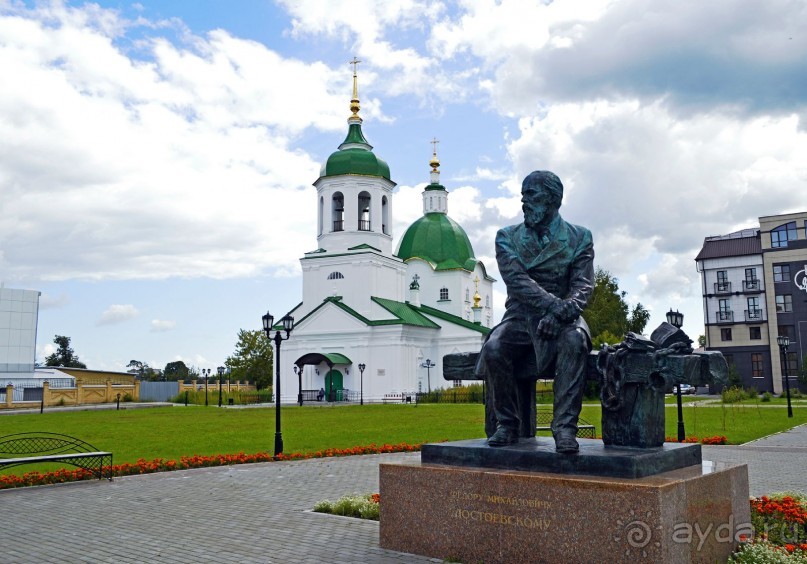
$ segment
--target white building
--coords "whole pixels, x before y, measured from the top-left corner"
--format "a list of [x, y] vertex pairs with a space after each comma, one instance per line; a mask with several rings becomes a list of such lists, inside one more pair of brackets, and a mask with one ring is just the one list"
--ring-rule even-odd
[[34, 370], [39, 300], [40, 292], [33, 290], [29, 290], [5, 288], [0, 285], [0, 375], [3, 379], [7, 380], [18, 375], [30, 377]]
[[[302, 257], [303, 301], [289, 313], [296, 320], [289, 340], [281, 344], [281, 401], [296, 401], [298, 390], [324, 390], [332, 399], [357, 398], [360, 390], [365, 401], [379, 400], [388, 393], [435, 389], [447, 385], [442, 376], [442, 356], [449, 353], [479, 351], [492, 321], [492, 278], [487, 275], [484, 265], [475, 259], [473, 249], [463, 229], [448, 217], [448, 192], [439, 182], [439, 162], [435, 153], [431, 161], [431, 182], [423, 192], [423, 215], [405, 231], [396, 253], [392, 253], [393, 183], [387, 163], [373, 153], [362, 132], [355, 73], [347, 137], [322, 166], [320, 177], [313, 183], [317, 190], [317, 248]], [[302, 370], [299, 380], [294, 368]], [[367, 366], [362, 374], [358, 365]]]

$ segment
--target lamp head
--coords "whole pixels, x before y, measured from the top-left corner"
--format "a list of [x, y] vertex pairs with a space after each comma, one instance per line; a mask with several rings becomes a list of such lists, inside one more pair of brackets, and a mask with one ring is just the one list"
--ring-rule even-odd
[[777, 343], [779, 347], [786, 350], [789, 346], [790, 342], [789, 337], [786, 335], [779, 335], [777, 338]]
[[274, 324], [274, 318], [267, 310], [266, 314], [262, 316], [263, 328], [264, 332], [269, 336], [269, 334]]
[[217, 369], [218, 375], [221, 376], [223, 375], [225, 371], [225, 367], [221, 366], [220, 365]]
[[287, 338], [292, 329], [293, 329], [294, 319], [291, 315], [287, 314], [281, 320], [283, 327], [287, 334]]
[[666, 315], [667, 322], [676, 327], [680, 329], [683, 324], [683, 314], [682, 314], [676, 310], [674, 313], [670, 307], [670, 310]]

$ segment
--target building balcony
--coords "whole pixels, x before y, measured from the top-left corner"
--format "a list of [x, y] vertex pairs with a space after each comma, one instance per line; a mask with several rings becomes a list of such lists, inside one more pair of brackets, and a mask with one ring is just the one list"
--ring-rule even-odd
[[723, 294], [731, 292], [731, 282], [725, 281], [727, 282], [720, 282], [714, 283], [714, 292], [717, 294]]
[[743, 280], [743, 291], [748, 292], [757, 292], [762, 291], [762, 287], [760, 279], [755, 279], [751, 280]]
[[339, 231], [343, 231], [344, 229], [344, 221], [342, 220], [335, 220], [333, 223], [333, 230], [334, 232]]
[[761, 309], [752, 309], [750, 310], [744, 310], [745, 316], [745, 320], [749, 322], [760, 322], [764, 321], [763, 310]]
[[368, 220], [359, 220], [358, 225], [358, 230], [361, 231], [371, 231], [371, 222]]
[[715, 312], [716, 318], [717, 323], [734, 323], [734, 312], [731, 310], [722, 310]]

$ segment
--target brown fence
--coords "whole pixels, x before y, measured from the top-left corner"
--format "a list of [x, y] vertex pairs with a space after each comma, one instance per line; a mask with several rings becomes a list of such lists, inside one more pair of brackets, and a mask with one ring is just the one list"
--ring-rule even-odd
[[51, 388], [48, 381], [43, 381], [41, 387], [41, 396], [32, 401], [15, 401], [14, 384], [6, 385], [3, 401], [0, 401], [0, 409], [9, 408], [40, 407], [43, 403], [45, 407], [54, 406], [69, 406], [117, 402], [119, 394], [121, 400], [139, 401], [140, 382], [136, 381], [120, 383], [109, 379], [102, 383], [96, 380], [86, 383], [81, 379], [76, 378], [74, 387], [67, 387]]

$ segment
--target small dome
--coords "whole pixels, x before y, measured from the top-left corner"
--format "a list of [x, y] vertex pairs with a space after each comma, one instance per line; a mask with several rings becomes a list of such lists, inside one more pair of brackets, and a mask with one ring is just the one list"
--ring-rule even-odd
[[477, 264], [471, 244], [465, 232], [460, 225], [442, 213], [428, 213], [414, 222], [407, 230], [402, 238], [396, 255], [403, 260], [418, 258], [428, 261], [436, 270], [462, 269], [472, 271]]
[[390, 181], [390, 172], [388, 164], [382, 159], [378, 157], [371, 151], [361, 148], [347, 148], [332, 153], [321, 169], [321, 177], [335, 176], [340, 175], [349, 174], [382, 177]]

